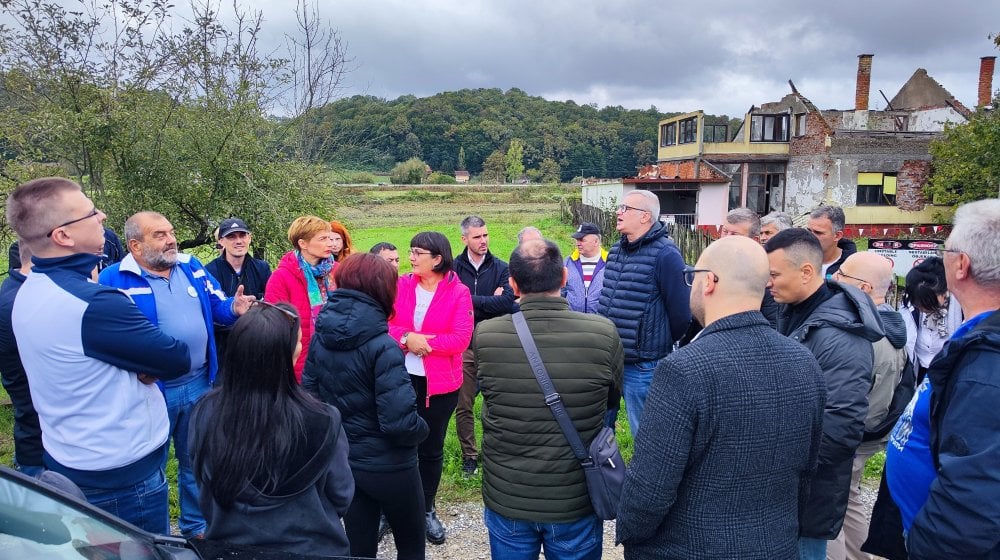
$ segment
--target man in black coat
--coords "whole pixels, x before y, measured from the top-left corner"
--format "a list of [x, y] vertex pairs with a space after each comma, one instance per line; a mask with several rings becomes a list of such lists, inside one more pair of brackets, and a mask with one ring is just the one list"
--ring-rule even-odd
[[[231, 297], [235, 295], [238, 288], [242, 285], [244, 289], [244, 294], [253, 295], [258, 300], [263, 300], [264, 292], [271, 273], [270, 267], [266, 261], [252, 257], [250, 250], [252, 235], [246, 223], [238, 218], [229, 218], [222, 221], [218, 231], [218, 242], [222, 247], [222, 252], [218, 257], [205, 265], [205, 269], [218, 281], [220, 286], [227, 296]], [[214, 330], [218, 360], [222, 364], [227, 344], [230, 327], [223, 326], [216, 324]]]
[[854, 286], [825, 281], [822, 273], [823, 249], [813, 232], [802, 228], [790, 228], [777, 233], [766, 245], [771, 275], [769, 286], [775, 301], [779, 303], [778, 332], [803, 344], [817, 359], [824, 375], [827, 393], [823, 422], [823, 436], [815, 475], [810, 486], [809, 501], [800, 513], [800, 550], [803, 558], [825, 559], [827, 541], [835, 538], [841, 529], [847, 507], [853, 459], [862, 438], [868, 407], [868, 393], [872, 385], [873, 353], [872, 344], [885, 336], [874, 302]]
[[758, 309], [768, 276], [768, 261], [764, 251], [752, 238], [732, 237], [718, 240], [704, 251], [695, 268], [685, 270], [685, 280], [692, 285], [690, 303], [693, 316], [706, 326], [693, 342], [663, 359], [655, 373], [639, 429], [617, 519], [617, 541], [624, 544], [626, 559], [692, 558], [797, 558], [798, 515], [820, 445], [824, 395], [823, 376], [813, 356], [801, 345], [775, 332]]
[[[493, 255], [489, 250], [489, 233], [485, 222], [480, 216], [470, 215], [461, 222], [461, 239], [466, 248], [454, 259], [452, 267], [462, 281], [469, 289], [472, 297], [475, 325], [479, 325], [482, 321], [512, 313], [515, 305], [515, 296], [509, 284], [509, 273], [507, 263]], [[474, 358], [473, 347], [475, 340], [474, 336], [469, 347], [463, 354], [463, 380], [455, 413], [455, 424], [463, 459], [463, 473], [467, 478], [477, 473], [479, 456], [474, 430], [473, 406], [479, 390], [477, 378], [478, 368]]]

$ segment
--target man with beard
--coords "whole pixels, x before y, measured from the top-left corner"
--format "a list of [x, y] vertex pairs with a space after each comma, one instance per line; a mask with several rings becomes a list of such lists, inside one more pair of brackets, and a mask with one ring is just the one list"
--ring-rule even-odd
[[195, 257], [178, 252], [174, 228], [165, 217], [155, 212], [140, 212], [129, 218], [125, 225], [125, 234], [130, 253], [126, 258], [101, 272], [99, 279], [102, 284], [118, 288], [130, 296], [142, 312], [165, 333], [185, 342], [189, 347], [190, 370], [179, 378], [163, 382], [172, 438], [178, 463], [178, 481], [181, 513], [178, 524], [183, 536], [193, 537], [205, 533], [205, 521], [198, 507], [198, 491], [191, 468], [187, 445], [189, 415], [199, 398], [210, 390], [218, 370], [213, 324], [232, 325], [249, 307], [254, 298], [243, 294], [243, 285], [238, 287], [234, 297], [228, 299], [215, 280]]

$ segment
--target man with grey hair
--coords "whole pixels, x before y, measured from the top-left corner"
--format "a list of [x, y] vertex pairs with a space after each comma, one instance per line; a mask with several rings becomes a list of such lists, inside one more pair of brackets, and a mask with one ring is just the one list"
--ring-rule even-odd
[[846, 218], [842, 208], [830, 205], [822, 205], [811, 212], [806, 227], [820, 242], [823, 252], [822, 276], [829, 280], [846, 258], [857, 251], [856, 243], [843, 237], [843, 232], [846, 225]]
[[684, 262], [679, 250], [667, 236], [667, 227], [659, 220], [660, 204], [656, 194], [646, 190], [633, 190], [626, 194], [618, 208], [616, 229], [622, 234], [620, 240], [614, 244], [608, 254], [598, 312], [609, 318], [616, 325], [625, 350], [624, 395], [629, 424], [633, 437], [638, 431], [642, 411], [650, 383], [658, 361], [671, 352], [675, 342], [681, 339], [690, 324], [689, 291], [683, 279]]
[[146, 317], [168, 334], [188, 344], [188, 371], [179, 378], [163, 382], [171, 435], [178, 463], [178, 486], [180, 506], [179, 529], [188, 539], [205, 533], [206, 523], [200, 511], [197, 488], [188, 451], [188, 424], [194, 405], [214, 384], [218, 369], [218, 361], [213, 325], [231, 326], [248, 308], [255, 297], [243, 295], [244, 286], [239, 284], [233, 297], [227, 297], [216, 280], [195, 257], [179, 252], [173, 225], [159, 213], [146, 211], [135, 214], [125, 222], [125, 235], [130, 254], [122, 261], [102, 271], [99, 277], [100, 283], [120, 289], [129, 295]]
[[721, 226], [720, 237], [735, 235], [752, 238], [756, 238], [759, 235], [761, 227], [761, 221], [756, 213], [748, 208], [737, 208], [732, 210], [726, 215], [725, 223]]
[[[1000, 558], [1000, 449], [1000, 375], [1000, 208], [1000, 198], [967, 203], [955, 212], [953, 229], [942, 250], [948, 288], [962, 306], [966, 319], [935, 358], [927, 372], [930, 389], [921, 391], [892, 433], [887, 458], [887, 481], [902, 515], [909, 558]], [[929, 440], [929, 452], [905, 454], [910, 441]], [[932, 477], [922, 477], [916, 487], [911, 474], [928, 469]], [[929, 434], [917, 434], [921, 424], [929, 426]], [[899, 429], [905, 423], [911, 431]], [[893, 454], [897, 446], [905, 451]], [[923, 422], [915, 420], [918, 415], [924, 416]], [[908, 481], [911, 489], [907, 491], [904, 481]]]
[[[484, 320], [512, 313], [515, 303], [515, 296], [509, 284], [508, 264], [489, 252], [489, 235], [485, 221], [480, 216], [470, 215], [461, 221], [461, 239], [466, 249], [454, 258], [452, 268], [460, 279], [470, 290], [473, 304], [474, 320], [476, 326]], [[463, 474], [467, 477], [474, 476], [478, 470], [478, 451], [474, 429], [473, 406], [478, 393], [477, 367], [473, 350], [475, 339], [474, 335], [470, 345], [463, 355], [463, 381], [455, 414], [456, 430], [463, 456]]]
[[12, 310], [12, 325], [42, 432], [44, 468], [61, 473], [79, 486], [89, 502], [152, 533], [169, 534], [168, 490], [163, 465], [167, 458], [168, 416], [163, 395], [153, 382], [157, 379], [171, 380], [183, 374], [190, 366], [187, 344], [159, 331], [122, 292], [90, 281], [104, 248], [104, 215], [72, 180], [51, 177], [33, 180], [17, 187], [7, 198], [6, 217], [21, 241], [31, 249], [34, 267], [17, 293]]
[[775, 211], [763, 216], [760, 221], [761, 227], [759, 237], [760, 243], [763, 245], [779, 231], [793, 227], [792, 217], [788, 213]]
[[518, 244], [524, 243], [525, 241], [532, 240], [537, 240], [544, 239], [540, 231], [537, 227], [531, 226], [527, 226], [522, 228], [517, 235]]

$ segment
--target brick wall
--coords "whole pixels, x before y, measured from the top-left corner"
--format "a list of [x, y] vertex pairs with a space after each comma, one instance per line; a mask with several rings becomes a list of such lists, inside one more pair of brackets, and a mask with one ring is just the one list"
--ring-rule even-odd
[[926, 204], [923, 188], [926, 184], [930, 173], [930, 162], [919, 160], [907, 160], [902, 165], [897, 177], [897, 187], [896, 204], [901, 210], [914, 211], [922, 210]]

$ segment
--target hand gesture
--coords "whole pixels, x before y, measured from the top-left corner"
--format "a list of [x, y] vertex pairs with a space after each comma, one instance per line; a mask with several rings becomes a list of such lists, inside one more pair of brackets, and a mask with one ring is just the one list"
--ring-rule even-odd
[[233, 297], [233, 301], [232, 308], [234, 313], [239, 316], [243, 315], [249, 309], [251, 305], [256, 299], [254, 295], [244, 295], [244, 285], [239, 285], [235, 294]]

